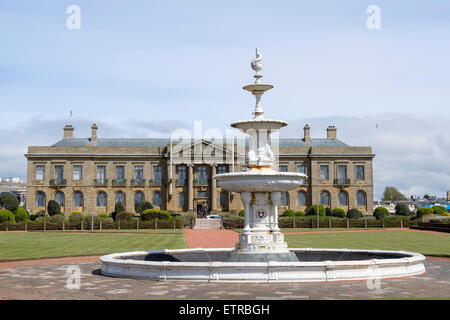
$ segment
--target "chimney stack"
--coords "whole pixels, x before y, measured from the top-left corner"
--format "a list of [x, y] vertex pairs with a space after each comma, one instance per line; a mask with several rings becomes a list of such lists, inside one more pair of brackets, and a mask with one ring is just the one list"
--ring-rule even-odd
[[337, 139], [337, 129], [333, 126], [328, 126], [327, 131], [327, 139]]
[[310, 126], [307, 124], [306, 124], [303, 129], [304, 129], [304, 141], [307, 142], [311, 142], [310, 131]]
[[65, 127], [63, 129], [64, 134], [63, 137], [65, 139], [69, 139], [73, 138], [73, 135], [74, 127], [71, 126], [73, 125], [65, 125]]
[[91, 142], [96, 142], [97, 140], [97, 134], [98, 126], [94, 123], [91, 127], [92, 131], [91, 138]]

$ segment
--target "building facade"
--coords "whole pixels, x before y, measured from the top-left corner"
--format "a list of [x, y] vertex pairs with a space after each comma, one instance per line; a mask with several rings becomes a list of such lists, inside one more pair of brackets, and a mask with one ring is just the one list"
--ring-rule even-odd
[[[32, 213], [45, 209], [49, 200], [57, 200], [64, 213], [79, 212], [94, 215], [113, 212], [116, 202], [122, 202], [127, 212], [135, 212], [135, 204], [148, 200], [154, 207], [176, 212], [197, 211], [205, 202], [212, 211], [240, 211], [243, 207], [239, 196], [222, 190], [212, 177], [219, 173], [247, 170], [241, 159], [246, 150], [240, 150], [238, 140], [231, 143], [201, 140], [171, 142], [170, 139], [98, 139], [98, 127], [93, 124], [91, 138], [73, 138], [74, 127], [68, 125], [63, 128], [63, 139], [51, 146], [30, 146], [26, 155], [27, 161], [27, 209]], [[350, 146], [337, 139], [336, 127], [327, 127], [327, 138], [313, 139], [310, 135], [310, 127], [305, 125], [303, 138], [293, 139], [282, 139], [278, 141], [279, 158], [278, 171], [291, 171], [305, 173], [308, 177], [303, 186], [283, 195], [281, 213], [284, 208], [303, 211], [308, 207], [319, 202], [327, 207], [344, 209], [357, 208], [365, 214], [371, 215], [373, 211], [373, 177], [372, 160], [374, 156], [371, 147]]]
[[0, 194], [3, 193], [11, 193], [15, 195], [18, 199], [19, 201], [19, 205], [22, 206], [26, 203], [26, 185], [20, 178], [16, 177], [8, 177], [4, 178], [0, 178]]

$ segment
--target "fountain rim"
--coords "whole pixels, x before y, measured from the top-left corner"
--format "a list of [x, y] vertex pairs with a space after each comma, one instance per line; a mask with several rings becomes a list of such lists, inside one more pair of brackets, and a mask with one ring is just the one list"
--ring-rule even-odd
[[308, 177], [306, 174], [293, 172], [281, 172], [275, 171], [271, 170], [273, 171], [254, 171], [238, 172], [224, 173], [215, 175], [212, 177], [219, 180], [223, 178], [248, 177], [259, 177], [264, 178], [271, 177], [278, 178], [283, 177], [290, 178], [297, 177], [303, 179], [307, 179]]

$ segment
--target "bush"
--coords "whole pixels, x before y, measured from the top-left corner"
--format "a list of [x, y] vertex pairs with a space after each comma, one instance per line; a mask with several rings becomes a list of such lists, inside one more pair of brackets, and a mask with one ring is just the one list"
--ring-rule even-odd
[[438, 205], [434, 206], [433, 205], [432, 210], [433, 214], [444, 215], [442, 214], [447, 213], [447, 209], [445, 207]]
[[345, 218], [346, 214], [344, 210], [340, 208], [334, 208], [331, 215], [334, 217]]
[[19, 201], [16, 196], [10, 193], [4, 193], [0, 195], [0, 207], [4, 207], [6, 209], [11, 212], [13, 212], [17, 210], [19, 206]]
[[[308, 208], [305, 213], [306, 216], [317, 215], [317, 205], [313, 205]], [[321, 205], [319, 203], [319, 216], [326, 216], [326, 212], [325, 208]]]
[[389, 210], [381, 206], [380, 206], [376, 208], [375, 209], [373, 213], [373, 214], [376, 218], [378, 220], [385, 218], [386, 216], [390, 216]]
[[359, 219], [363, 217], [363, 214], [358, 209], [354, 208], [347, 211], [347, 218], [352, 219]]
[[114, 211], [116, 214], [122, 212], [126, 211], [125, 210], [124, 206], [122, 202], [117, 202], [115, 205], [115, 209]]
[[155, 209], [147, 209], [141, 213], [141, 217], [142, 221], [148, 221], [153, 220], [158, 218], [158, 214], [159, 210]]
[[295, 214], [295, 216], [301, 216], [299, 217], [305, 216], [305, 213], [302, 211], [296, 211]]
[[73, 212], [69, 217], [69, 222], [72, 223], [79, 223], [81, 222], [83, 217], [82, 213], [78, 212]]
[[169, 212], [168, 212], [164, 210], [160, 210], [158, 213], [158, 219], [161, 220], [168, 220], [168, 221], [172, 220], [172, 217]]
[[5, 209], [1, 209], [0, 212], [0, 223], [6, 223], [4, 222], [12, 223], [16, 223], [14, 213], [9, 210]]
[[244, 217], [245, 213], [244, 209], [242, 209], [241, 211], [240, 209], [238, 216], [240, 217]]
[[108, 218], [108, 215], [106, 214], [98, 214], [98, 217], [102, 219], [104, 219]]
[[325, 210], [326, 216], [332, 216], [332, 211], [330, 207], [326, 207]]
[[398, 203], [395, 207], [395, 214], [397, 215], [406, 216], [411, 215], [411, 213], [408, 206], [406, 204]]
[[54, 200], [49, 200], [48, 203], [47, 207], [47, 211], [50, 217], [51, 216], [58, 214], [61, 214], [61, 209], [59, 204]]
[[112, 224], [114, 223], [114, 220], [112, 218], [108, 217], [107, 219], [106, 217], [103, 221], [103, 223]]
[[286, 217], [293, 217], [295, 216], [295, 212], [294, 211], [290, 209], [286, 209], [283, 213], [282, 215]]
[[124, 212], [117, 213], [116, 217], [116, 221], [122, 220], [123, 221], [131, 221], [133, 219], [133, 215], [131, 213], [123, 211]]
[[26, 210], [22, 207], [18, 207], [18, 208], [15, 212], [14, 210], [14, 214], [16, 222], [23, 222], [28, 220], [28, 214]]
[[84, 218], [83, 218], [86, 223], [86, 225], [90, 228], [91, 226], [92, 220], [93, 218], [94, 225], [99, 224], [100, 220], [99, 216], [93, 215], [95, 216], [90, 215], [88, 216], [84, 216]]
[[191, 212], [186, 212], [188, 213], [182, 213], [181, 216], [182, 223], [183, 227], [192, 228], [195, 226], [196, 220], [196, 216], [195, 214]]
[[48, 218], [47, 217], [47, 221], [53, 223], [62, 223], [64, 221], [64, 217], [60, 214], [57, 214], [52, 216]]
[[135, 210], [136, 212], [141, 214], [143, 212], [148, 209], [153, 209], [153, 207], [151, 203], [147, 201], [145, 201], [145, 202], [137, 204], [135, 207]]

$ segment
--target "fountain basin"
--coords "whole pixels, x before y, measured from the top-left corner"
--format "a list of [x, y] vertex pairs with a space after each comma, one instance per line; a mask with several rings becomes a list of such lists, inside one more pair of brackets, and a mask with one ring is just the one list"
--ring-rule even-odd
[[362, 250], [340, 249], [317, 249], [305, 248], [289, 249], [296, 254], [300, 262], [279, 262], [275, 261], [257, 262], [226, 262], [234, 249], [230, 248], [218, 249], [187, 249], [142, 251], [110, 254], [101, 257], [101, 273], [108, 276], [144, 279], [165, 281], [174, 280], [217, 282], [321, 282], [345, 280], [355, 280], [378, 279], [418, 275], [425, 272], [424, 262], [425, 258], [422, 254], [400, 251]]
[[263, 171], [259, 172], [255, 171], [249, 171], [247, 172], [239, 172], [219, 174], [213, 177], [217, 179], [219, 186], [228, 191], [233, 192], [269, 192], [276, 191], [285, 192], [296, 188], [302, 185], [307, 176], [305, 174], [289, 172]]

